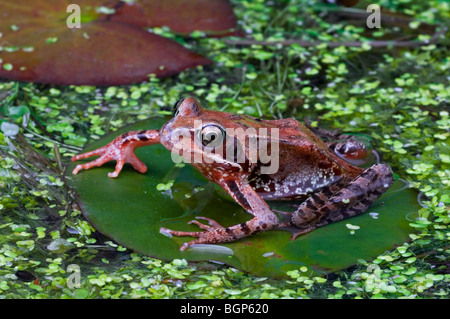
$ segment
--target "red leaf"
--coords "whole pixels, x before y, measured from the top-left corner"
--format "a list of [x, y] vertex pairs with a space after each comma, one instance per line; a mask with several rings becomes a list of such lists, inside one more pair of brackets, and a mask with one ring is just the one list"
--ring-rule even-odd
[[111, 18], [112, 21], [117, 21], [129, 23], [143, 27], [158, 27], [167, 26], [173, 31], [182, 34], [188, 34], [194, 31], [203, 31], [211, 35], [228, 35], [235, 34], [235, 30], [237, 26], [236, 19], [232, 8], [230, 4], [227, 0], [142, 0], [131, 4], [125, 4], [116, 9], [116, 13]]
[[66, 12], [67, 7], [74, 0], [44, 0], [31, 2], [27, 0], [0, 0], [0, 47], [0, 77], [14, 80], [66, 85], [122, 85], [147, 80], [149, 74], [153, 73], [160, 77], [174, 75], [188, 68], [211, 63], [209, 59], [188, 50], [181, 45], [171, 40], [148, 32], [139, 27], [99, 19], [102, 15], [95, 11], [96, 5], [100, 5], [105, 0], [82, 1], [81, 11], [83, 15], [81, 29], [69, 29], [66, 24], [66, 19], [71, 14]]

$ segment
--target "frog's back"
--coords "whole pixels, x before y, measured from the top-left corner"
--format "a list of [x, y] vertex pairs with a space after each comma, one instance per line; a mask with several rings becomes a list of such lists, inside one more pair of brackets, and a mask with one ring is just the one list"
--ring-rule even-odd
[[274, 200], [304, 198], [322, 188], [335, 183], [344, 178], [353, 178], [361, 172], [361, 169], [350, 164], [337, 157], [328, 147], [328, 146], [303, 124], [293, 119], [284, 119], [269, 122], [279, 128], [279, 136], [278, 155], [276, 159], [279, 163], [277, 172], [273, 174], [265, 174], [261, 173], [261, 165], [256, 166], [249, 177], [250, 184], [260, 195], [263, 199]]

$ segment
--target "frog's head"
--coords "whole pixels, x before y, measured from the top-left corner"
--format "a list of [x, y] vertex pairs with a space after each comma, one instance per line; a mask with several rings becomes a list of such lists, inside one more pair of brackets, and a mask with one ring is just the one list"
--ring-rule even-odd
[[197, 137], [195, 132], [200, 121], [203, 111], [198, 101], [191, 97], [179, 99], [173, 108], [173, 118], [162, 127], [160, 131], [160, 138], [161, 142], [169, 151], [175, 151], [178, 149], [191, 150]]
[[[239, 144], [233, 136], [226, 136], [230, 128], [236, 127], [236, 121], [230, 116], [236, 116], [227, 113], [216, 111], [204, 110], [196, 99], [190, 97], [179, 100], [174, 107], [174, 117], [161, 128], [160, 133], [160, 141], [166, 148], [172, 152], [172, 158], [175, 162], [179, 158], [176, 154], [180, 155], [188, 162], [200, 169], [209, 171], [213, 170], [232, 169], [243, 170], [242, 165], [237, 164], [236, 157], [240, 150], [236, 145]], [[234, 156], [229, 160], [226, 155], [229, 148], [233, 147]], [[234, 142], [233, 143], [227, 142], [227, 140]]]

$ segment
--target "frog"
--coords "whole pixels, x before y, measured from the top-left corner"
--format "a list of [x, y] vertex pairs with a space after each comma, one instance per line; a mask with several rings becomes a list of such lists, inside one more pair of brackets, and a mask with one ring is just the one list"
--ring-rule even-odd
[[[395, 181], [391, 167], [384, 163], [376, 163], [365, 169], [351, 162], [360, 159], [370, 153], [367, 145], [350, 136], [318, 130], [293, 118], [275, 119], [270, 120], [202, 108], [197, 98], [187, 97], [181, 99], [175, 104], [173, 116], [160, 130], [142, 130], [123, 133], [106, 145], [95, 150], [74, 156], [71, 161], [77, 161], [95, 156], [99, 158], [75, 166], [73, 174], [102, 165], [110, 161], [116, 161], [115, 169], [107, 175], [112, 178], [117, 178], [126, 163], [141, 173], [146, 173], [147, 167], [135, 154], [135, 148], [157, 144], [161, 144], [168, 150], [179, 154], [208, 180], [218, 185], [252, 217], [248, 220], [239, 224], [224, 226], [209, 217], [199, 216], [188, 223], [198, 225], [199, 231], [182, 231], [161, 227], [159, 232], [172, 236], [185, 236], [194, 238], [182, 244], [180, 250], [184, 250], [194, 245], [227, 243], [237, 241], [264, 231], [277, 230], [290, 230], [292, 240], [323, 226], [364, 213]], [[278, 161], [277, 169], [268, 173], [267, 168], [272, 164], [250, 155], [250, 143], [246, 143], [249, 137], [235, 132], [249, 129], [273, 151], [273, 159]], [[278, 200], [293, 200], [301, 202], [293, 212], [274, 211], [267, 202]], [[220, 145], [222, 152], [215, 151]]]

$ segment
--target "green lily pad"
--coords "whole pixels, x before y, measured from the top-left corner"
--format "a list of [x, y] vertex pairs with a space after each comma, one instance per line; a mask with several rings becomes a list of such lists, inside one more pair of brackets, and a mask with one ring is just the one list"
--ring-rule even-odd
[[[406, 187], [406, 183], [398, 179], [388, 191], [362, 215], [326, 226], [290, 241], [290, 232], [278, 230], [267, 231], [239, 241], [218, 245], [200, 245], [180, 252], [181, 243], [192, 239], [188, 237], [168, 237], [160, 233], [160, 227], [189, 231], [197, 231], [199, 227], [186, 223], [199, 215], [214, 219], [225, 226], [241, 223], [252, 217], [237, 204], [220, 194], [213, 183], [209, 182], [188, 164], [181, 166], [172, 162], [170, 153], [161, 144], [137, 149], [136, 154], [149, 168], [145, 174], [138, 173], [130, 166], [126, 166], [117, 178], [108, 178], [107, 173], [114, 170], [114, 162], [73, 175], [74, 162], [67, 167], [66, 181], [73, 190], [84, 215], [97, 230], [121, 245], [142, 254], [165, 260], [183, 258], [189, 261], [217, 261], [261, 276], [282, 277], [289, 271], [305, 265], [315, 273], [338, 271], [355, 264], [358, 259], [372, 259], [384, 252], [409, 240], [409, 236], [414, 230], [409, 224], [416, 216], [419, 206], [414, 191]], [[85, 151], [103, 146], [121, 133], [132, 130], [158, 129], [168, 120], [157, 116], [124, 128], [88, 145]], [[292, 203], [269, 203], [276, 209], [293, 210]]]

